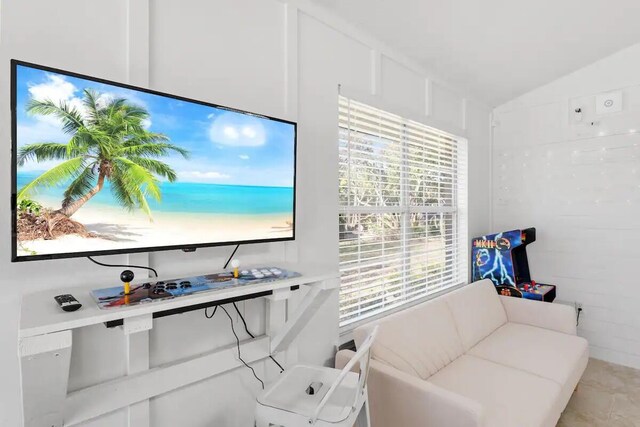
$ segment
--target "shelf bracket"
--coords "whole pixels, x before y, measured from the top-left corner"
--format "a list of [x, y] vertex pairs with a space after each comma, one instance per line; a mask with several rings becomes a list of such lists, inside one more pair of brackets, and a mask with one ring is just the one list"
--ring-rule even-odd
[[293, 314], [287, 320], [271, 337], [271, 343], [270, 348], [271, 354], [275, 354], [287, 348], [305, 327], [328, 298], [337, 285], [337, 280], [328, 280], [311, 286], [304, 286], [308, 291]]

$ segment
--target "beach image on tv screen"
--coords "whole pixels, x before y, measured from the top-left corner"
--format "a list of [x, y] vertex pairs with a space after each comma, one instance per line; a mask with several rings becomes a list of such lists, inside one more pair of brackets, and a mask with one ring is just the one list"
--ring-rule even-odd
[[295, 127], [290, 123], [201, 104], [17, 64], [15, 77], [16, 133], [16, 256], [21, 257], [191, 245], [293, 238], [294, 201]]

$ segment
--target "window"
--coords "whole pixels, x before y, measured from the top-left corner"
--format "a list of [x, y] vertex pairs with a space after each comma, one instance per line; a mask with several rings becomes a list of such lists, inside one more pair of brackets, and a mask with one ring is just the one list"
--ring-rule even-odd
[[341, 282], [340, 297], [340, 325], [345, 326], [390, 310], [424, 297], [468, 281], [467, 200], [467, 155], [466, 142], [446, 133], [340, 96], [339, 101], [339, 245]]

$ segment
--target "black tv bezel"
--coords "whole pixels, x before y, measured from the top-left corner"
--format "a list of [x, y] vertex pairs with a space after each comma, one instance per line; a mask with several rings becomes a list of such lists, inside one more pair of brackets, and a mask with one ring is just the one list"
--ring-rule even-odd
[[[291, 241], [295, 240], [296, 232], [297, 154], [297, 122], [292, 121], [198, 100], [141, 87], [86, 75], [52, 67], [45, 66], [15, 59], [11, 59], [11, 86], [10, 90], [11, 104], [11, 198], [11, 257], [11, 262], [20, 262], [57, 259], [78, 258], [90, 256], [110, 255], [177, 250], [183, 250], [192, 251], [201, 248], [246, 244], [269, 243]], [[17, 66], [23, 66], [83, 79], [146, 93], [225, 110], [249, 115], [292, 125], [294, 130], [293, 220], [291, 237], [267, 239], [241, 240], [220, 242], [162, 246], [77, 252], [69, 252], [53, 254], [18, 256], [17, 251], [18, 244], [17, 233], [17, 86]]]

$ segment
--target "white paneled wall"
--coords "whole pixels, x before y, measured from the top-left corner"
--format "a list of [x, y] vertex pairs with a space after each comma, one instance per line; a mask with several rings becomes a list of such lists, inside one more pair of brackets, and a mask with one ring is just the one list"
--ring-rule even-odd
[[464, 99], [458, 97], [448, 88], [432, 82], [430, 90], [431, 100], [430, 105], [433, 117], [437, 121], [443, 123], [451, 123], [461, 128], [465, 127], [465, 117]]
[[383, 54], [380, 63], [380, 83], [381, 96], [384, 101], [405, 115], [413, 115], [420, 111], [423, 115], [427, 115], [426, 104], [426, 86], [428, 82], [422, 75], [407, 68]]
[[[533, 279], [558, 284], [558, 299], [584, 304], [578, 333], [589, 340], [593, 357], [640, 368], [640, 299], [637, 267], [640, 256], [640, 122], [640, 45], [636, 45], [499, 107], [494, 111], [493, 168], [493, 231], [533, 226], [537, 227], [537, 241], [528, 248]], [[595, 110], [596, 94], [620, 89], [623, 95], [623, 112], [598, 115]], [[576, 107], [582, 110], [581, 121], [575, 114]]]
[[286, 54], [284, 49], [285, 31], [284, 5], [272, 1], [239, 0], [193, 1], [152, 0], [150, 4], [150, 85], [158, 90], [171, 92], [195, 99], [215, 100], [220, 104], [280, 117], [284, 116], [285, 66]]
[[[244, 262], [313, 261], [338, 269], [337, 222], [337, 102], [338, 86], [370, 103], [469, 138], [471, 182], [478, 182], [490, 157], [489, 107], [465, 100], [463, 95], [443, 82], [431, 81], [416, 65], [351, 26], [304, 1], [285, 3], [275, 0], [116, 0], [108, 2], [25, 0], [17, 2], [1, 0], [0, 67], [8, 71], [10, 57], [149, 87], [153, 89], [298, 121], [297, 242], [265, 244], [242, 247], [238, 255]], [[20, 403], [16, 340], [21, 295], [41, 289], [91, 283], [98, 287], [117, 279], [112, 271], [101, 269], [82, 259], [11, 264], [9, 260], [10, 206], [1, 203], [0, 209], [0, 289], [0, 426], [20, 426]], [[151, 426], [251, 426], [253, 402], [259, 386], [247, 369], [237, 370], [151, 400]], [[150, 358], [153, 366], [234, 342], [225, 317], [206, 320], [200, 311], [157, 320], [150, 336]], [[70, 388], [77, 389], [122, 375], [126, 368], [121, 357], [124, 341], [120, 331], [94, 327], [75, 333]], [[308, 363], [328, 363], [338, 339], [337, 294], [331, 298], [299, 338], [299, 359]], [[210, 248], [191, 253], [165, 252], [149, 254], [151, 264], [166, 274], [182, 274], [219, 269], [229, 253], [229, 248]], [[10, 177], [7, 161], [9, 146], [9, 75], [0, 72], [0, 138], [3, 146], [0, 187], [8, 192]], [[471, 235], [489, 232], [489, 186], [473, 186], [470, 197]], [[257, 333], [264, 331], [264, 303], [258, 300], [242, 303], [250, 328]], [[120, 411], [85, 424], [92, 426], [127, 426], [127, 411]], [[270, 377], [276, 372], [269, 362], [256, 365], [258, 375]], [[126, 256], [107, 257], [108, 262], [127, 262]]]

